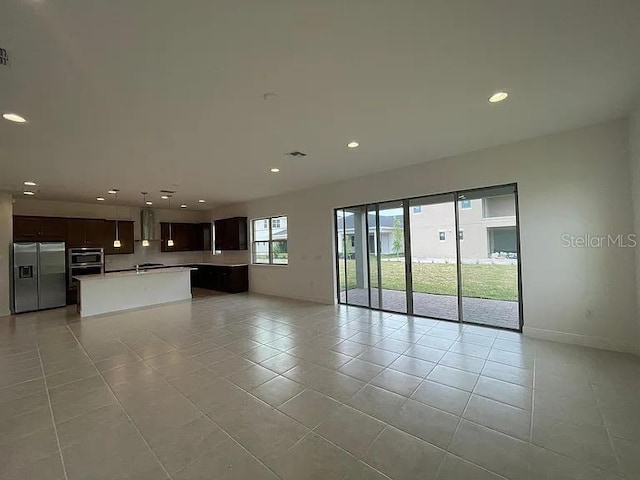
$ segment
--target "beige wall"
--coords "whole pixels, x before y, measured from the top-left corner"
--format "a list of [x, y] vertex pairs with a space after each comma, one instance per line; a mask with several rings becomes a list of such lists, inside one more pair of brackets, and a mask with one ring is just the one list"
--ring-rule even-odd
[[629, 175], [628, 120], [618, 120], [603, 124], [501, 146], [317, 188], [225, 207], [214, 211], [214, 219], [232, 215], [246, 215], [251, 218], [282, 214], [289, 215], [289, 263], [287, 267], [251, 266], [251, 291], [331, 303], [335, 301], [333, 211], [336, 207], [514, 182], [518, 183], [521, 224], [524, 320], [526, 334], [613, 349], [633, 350], [637, 348], [636, 286], [633, 248], [566, 248], [563, 244], [563, 234], [583, 235], [630, 234], [633, 230], [633, 216]]
[[10, 286], [11, 265], [10, 260], [10, 251], [12, 240], [12, 196], [8, 193], [0, 192], [0, 316], [8, 315], [10, 311], [10, 297], [11, 293]]
[[[630, 164], [631, 170], [632, 192], [632, 196], [634, 211], [634, 230], [640, 242], [640, 107], [630, 116], [629, 130]], [[635, 259], [637, 295], [638, 308], [637, 327], [638, 350], [640, 351], [640, 244], [635, 249], [636, 256]]]

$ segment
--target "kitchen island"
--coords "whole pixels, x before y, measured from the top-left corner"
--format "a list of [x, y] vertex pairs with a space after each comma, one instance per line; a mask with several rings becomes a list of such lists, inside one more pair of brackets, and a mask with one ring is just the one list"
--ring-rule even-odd
[[81, 317], [91, 316], [126, 310], [191, 299], [191, 275], [192, 267], [169, 267], [149, 270], [114, 272], [73, 277], [79, 281], [79, 290], [78, 307]]

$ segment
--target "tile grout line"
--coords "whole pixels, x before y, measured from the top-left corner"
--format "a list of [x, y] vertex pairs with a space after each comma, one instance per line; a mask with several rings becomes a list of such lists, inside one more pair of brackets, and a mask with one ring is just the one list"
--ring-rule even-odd
[[603, 415], [600, 407], [600, 403], [597, 401], [597, 397], [593, 388], [593, 384], [591, 380], [591, 376], [589, 374], [589, 386], [595, 400], [597, 410], [603, 423], [604, 428], [607, 435], [607, 438], [618, 467], [619, 471], [622, 475], [622, 479], [626, 477], [625, 470], [621, 462], [613, 442], [613, 436], [610, 431], [609, 426]]
[[121, 409], [133, 426], [136, 431], [160, 466], [170, 480], [174, 480], [156, 454], [152, 449], [149, 443], [129, 414], [122, 403], [106, 380], [103, 373], [98, 369], [93, 360], [88, 354], [84, 347], [71, 329], [67, 324], [67, 328], [84, 354], [98, 373], [104, 383], [109, 390]]
[[[285, 412], [282, 412], [278, 407], [274, 407], [263, 400], [256, 396], [250, 391], [232, 382], [226, 376], [220, 376], [220, 379], [228, 381], [234, 384], [237, 388], [241, 390], [266, 406], [277, 411], [309, 431], [304, 434], [304, 435], [290, 446], [286, 451], [290, 450], [311, 434], [317, 435], [318, 436], [327, 442], [345, 453], [357, 461], [363, 464], [387, 478], [391, 478], [367, 463], [362, 459], [354, 455], [321, 434], [314, 430], [323, 422], [321, 422], [313, 428], [310, 428], [303, 424], [298, 420], [292, 417]], [[257, 461], [275, 474], [278, 478], [282, 478], [268, 466], [253, 454], [228, 432], [221, 426], [208, 414], [201, 410], [199, 406], [192, 402], [191, 399], [177, 389], [159, 372], [152, 366], [148, 366], [161, 376], [165, 382], [169, 384], [173, 388], [181, 395], [184, 397], [193, 405], [205, 416], [220, 429], [231, 439], [236, 443], [244, 450], [257, 460]], [[346, 406], [349, 408], [354, 408], [341, 401], [327, 395], [321, 392], [318, 393], [334, 400], [339, 404], [338, 408], [341, 406]], [[380, 435], [388, 425], [386, 422], [383, 422], [369, 415], [365, 412], [355, 409], [359, 412], [384, 424], [384, 428], [381, 430]], [[301, 384], [306, 389], [296, 395], [287, 401], [288, 401], [302, 394], [304, 391], [308, 390], [317, 391], [307, 385]], [[274, 371], [278, 376], [285, 378], [284, 373], [293, 369], [295, 366], [280, 374]], [[305, 362], [325, 368], [317, 364], [314, 364], [299, 357], [293, 357], [298, 358], [304, 363]], [[268, 380], [254, 388], [257, 388], [270, 380]], [[126, 344], [123, 345], [130, 349]], [[204, 368], [210, 371], [206, 366]], [[280, 352], [284, 354], [288, 352]], [[260, 365], [260, 363], [256, 363], [256, 365]], [[240, 371], [247, 370], [244, 369]], [[206, 388], [206, 386], [201, 388]]]
[[[160, 378], [184, 398], [199, 411], [202, 415], [206, 417], [222, 431], [225, 435], [239, 446], [260, 464], [273, 473], [276, 477], [280, 479], [282, 478], [267, 465], [263, 462], [245, 447], [236, 439], [225, 429], [220, 425], [208, 414], [204, 411], [189, 398], [185, 394], [181, 392], [176, 388], [161, 374], [152, 366], [146, 365], [151, 369], [158, 374]], [[212, 451], [207, 452], [193, 460], [183, 467], [178, 470], [176, 474], [183, 470], [195, 461], [214, 450], [219, 444], [211, 450]], [[130, 349], [134, 354], [139, 355], [135, 352], [129, 346], [122, 342], [125, 347]], [[250, 393], [240, 387], [236, 385], [240, 389], [251, 395]], [[228, 381], [225, 377], [221, 376], [220, 378]], [[140, 431], [140, 435], [144, 438], [144, 437]], [[160, 462], [163, 466], [164, 470], [164, 465]], [[150, 446], [148, 447], [152, 450]], [[206, 388], [206, 386], [202, 388]], [[258, 399], [262, 402], [262, 400]]]
[[538, 348], [535, 349], [534, 358], [532, 371], [531, 404], [531, 419], [529, 435], [529, 441], [530, 445], [533, 445], [533, 439], [535, 402], [535, 396], [536, 388], [535, 390], [536, 380], [536, 369], [538, 361]]
[[[458, 456], [453, 453], [449, 451], [449, 447], [452, 442], [462, 420], [462, 413], [460, 416], [452, 414], [448, 412], [416, 400], [413, 400], [421, 404], [442, 412], [448, 414], [453, 415], [458, 417], [458, 422], [453, 434], [446, 448], [441, 447], [425, 440], [411, 433], [401, 429], [387, 422], [377, 418], [342, 401], [333, 398], [321, 392], [318, 392], [319, 393], [332, 399], [336, 401], [341, 405], [338, 406], [345, 406], [351, 408], [368, 417], [384, 424], [384, 426], [380, 432], [376, 436], [367, 447], [363, 455], [365, 455], [369, 451], [371, 447], [379, 438], [388, 427], [395, 429], [421, 442], [423, 442], [434, 448], [444, 451], [443, 459], [439, 465], [438, 470], [440, 469], [446, 455], [450, 454], [465, 461], [466, 462], [474, 465], [484, 470], [495, 474], [499, 476], [498, 474], [479, 465], [471, 461]], [[313, 429], [309, 431], [319, 436], [329, 443], [346, 452], [361, 462], [377, 471], [378, 470], [367, 463], [362, 459], [353, 455], [329, 439], [325, 437], [320, 433], [315, 430], [324, 422], [324, 420], [317, 424]], [[465, 419], [467, 421], [474, 424], [484, 428], [488, 429], [497, 433], [511, 437], [510, 435], [504, 433], [485, 426], [469, 420]], [[405, 397], [405, 401], [403, 402], [402, 406], [399, 407], [398, 412], [411, 398], [409, 397]], [[284, 412], [282, 412], [276, 407], [272, 407], [299, 423], [295, 418], [291, 417]], [[350, 398], [351, 398], [358, 393], [370, 383], [369, 381], [366, 385], [354, 393]], [[315, 389], [307, 385], [302, 385], [311, 390], [317, 392]], [[463, 410], [463, 413], [466, 408], [469, 402], [471, 397], [471, 392], [470, 396]], [[299, 394], [295, 395], [292, 399], [302, 394], [304, 392], [300, 392]], [[300, 442], [303, 439], [299, 439], [294, 445]], [[388, 391], [397, 395], [400, 395], [396, 393]], [[335, 412], [329, 415], [329, 416], [333, 415]], [[321, 368], [326, 368], [325, 366]], [[283, 376], [285, 374], [280, 374]], [[354, 376], [350, 378], [355, 378]], [[424, 377], [423, 381], [426, 379]], [[381, 388], [380, 386], [376, 388]], [[450, 388], [455, 388], [454, 386]], [[419, 388], [419, 386], [415, 389]], [[383, 389], [387, 391], [389, 390]]]
[[[280, 353], [285, 353], [289, 355], [291, 355], [292, 354], [288, 353], [288, 350], [283, 350], [277, 349], [275, 350], [279, 350]], [[197, 334], [193, 334], [197, 336], [198, 336], [204, 340], [209, 341], [211, 341], [210, 338], [201, 337], [201, 336]], [[320, 367], [326, 368], [329, 370], [333, 371], [337, 371], [338, 370], [333, 370], [330, 368], [324, 367], [323, 365], [315, 364], [316, 365]], [[292, 336], [288, 335], [283, 335], [284, 338], [285, 337], [291, 338], [294, 340], [296, 340], [296, 338]], [[376, 347], [376, 345], [372, 345], [362, 344], [368, 347], [380, 348], [382, 347]], [[253, 396], [251, 393], [252, 392], [247, 392], [244, 388], [237, 386], [242, 390], [243, 390], [247, 393]], [[383, 339], [388, 338], [393, 332], [383, 337]], [[307, 362], [307, 360], [304, 360], [304, 358], [297, 357], [303, 362]], [[260, 344], [265, 345], [265, 343], [255, 340], [253, 340]], [[368, 332], [364, 331], [366, 332], [361, 332], [364, 333], [370, 334], [372, 335], [376, 335], [370, 332], [370, 331]], [[235, 353], [235, 355], [244, 358], [242, 354], [239, 354]], [[372, 379], [368, 382], [367, 382], [365, 386], [372, 383], [370, 382], [374, 379]], [[239, 334], [251, 334], [248, 332], [243, 332]], [[399, 330], [399, 329], [403, 327], [399, 327], [395, 329], [394, 332]], [[486, 363], [486, 359], [477, 359], [480, 360]], [[426, 377], [422, 378], [421, 379], [421, 383], [423, 382]], [[276, 374], [283, 376], [283, 374], [276, 372], [274, 373], [278, 373]], [[341, 339], [341, 342], [347, 340], [349, 339]], [[238, 334], [238, 332], [234, 332], [236, 331], [230, 333]], [[174, 346], [177, 350], [181, 350], [179, 348]], [[330, 350], [330, 347], [328, 347], [324, 349]], [[260, 364], [260, 362], [255, 362], [256, 364]], [[309, 362], [310, 364], [314, 364], [314, 362]], [[203, 365], [203, 368], [206, 368], [206, 365]], [[154, 369], [155, 371], [155, 368], [151, 366], [150, 368]], [[169, 383], [167, 379], [165, 377], [165, 381], [166, 381]], [[406, 397], [405, 399], [405, 403], [406, 403], [406, 399], [410, 397]], [[414, 344], [416, 343], [414, 342], [408, 342]], [[283, 334], [278, 333], [278, 335], [282, 335]], [[426, 333], [424, 334], [422, 334], [422, 336], [426, 335]], [[130, 350], [132, 349], [126, 345]], [[365, 411], [364, 413], [363, 411], [362, 413], [366, 415]], [[496, 336], [494, 339], [494, 343], [495, 342], [495, 338], [497, 338]], [[385, 369], [390, 367], [386, 366]], [[271, 330], [266, 330], [265, 328], [265, 331], [269, 331]], [[162, 337], [158, 337], [160, 338], [164, 340]], [[224, 346], [221, 346], [221, 348], [224, 348]], [[329, 443], [332, 443], [328, 439]], [[158, 372], [161, 376], [163, 375]], [[351, 357], [354, 358], [358, 358], [356, 357]], [[457, 368], [455, 367], [450, 367], [453, 368]], [[397, 394], [396, 392], [392, 392], [392, 393], [396, 393]], [[270, 407], [273, 408], [277, 408], [275, 407]], [[323, 438], [325, 438], [321, 436], [322, 435], [319, 435]], [[247, 330], [249, 329], [245, 329], [243, 330]], [[392, 353], [396, 353], [398, 352], [394, 352]], [[408, 434], [411, 436], [414, 436], [412, 435]], [[438, 447], [436, 446], [436, 448], [440, 448]], [[136, 354], [138, 357], [139, 355]], [[343, 404], [340, 402], [339, 402], [339, 403]], [[230, 352], [233, 353], [235, 352]], [[337, 352], [340, 353], [342, 352]], [[398, 354], [401, 355], [403, 354]], [[387, 422], [382, 422], [385, 423]], [[391, 427], [394, 428], [396, 427]], [[277, 333], [276, 331], [275, 333]], [[320, 333], [322, 333], [321, 331]], [[327, 335], [329, 335], [328, 333]], [[339, 336], [338, 338], [340, 338]], [[133, 353], [135, 354], [135, 352]], [[244, 351], [243, 353], [245, 353]], [[286, 373], [285, 371], [284, 373]], [[341, 373], [340, 371], [339, 373]], [[223, 376], [222, 378], [224, 378]], [[308, 386], [307, 388], [309, 388]], [[373, 416], [372, 418], [374, 418]], [[427, 443], [429, 443], [428, 441]], [[343, 450], [342, 448], [341, 450]], [[417, 387], [416, 388], [417, 390]], [[223, 430], [224, 432], [224, 429]], [[225, 432], [226, 434], [226, 431]], [[307, 434], [308, 436], [308, 433]]]
[[36, 347], [41, 368], [43, 376], [44, 386], [47, 397], [48, 404], [49, 408], [54, 432], [58, 449], [58, 451], [64, 475], [65, 480], [68, 480], [68, 476], [59, 437], [56, 424], [49, 391], [45, 372], [41, 354], [39, 346], [39, 341], [36, 336]]

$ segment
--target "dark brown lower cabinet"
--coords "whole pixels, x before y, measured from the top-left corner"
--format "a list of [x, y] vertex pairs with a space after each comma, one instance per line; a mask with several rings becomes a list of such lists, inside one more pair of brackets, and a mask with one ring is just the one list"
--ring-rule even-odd
[[230, 293], [239, 293], [248, 291], [248, 265], [235, 266], [217, 265], [193, 265], [198, 270], [193, 270], [191, 274], [192, 287], [202, 288]]

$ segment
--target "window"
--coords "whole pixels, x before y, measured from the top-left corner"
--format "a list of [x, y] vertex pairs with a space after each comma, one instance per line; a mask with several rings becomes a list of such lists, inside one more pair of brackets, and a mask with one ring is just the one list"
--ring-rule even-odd
[[446, 231], [444, 230], [439, 230], [438, 233], [439, 241], [445, 241], [446, 239]]
[[464, 240], [464, 233], [463, 229], [460, 229], [459, 232], [459, 240], [462, 241]]
[[471, 200], [465, 199], [459, 201], [459, 209], [471, 209]]
[[252, 220], [252, 239], [253, 247], [252, 258], [254, 264], [280, 265], [284, 265], [288, 264], [287, 226], [287, 217], [282, 216], [263, 219]]
[[422, 206], [420, 205], [416, 205], [418, 206], [413, 206], [412, 209], [413, 214], [421, 214], [422, 212]]

